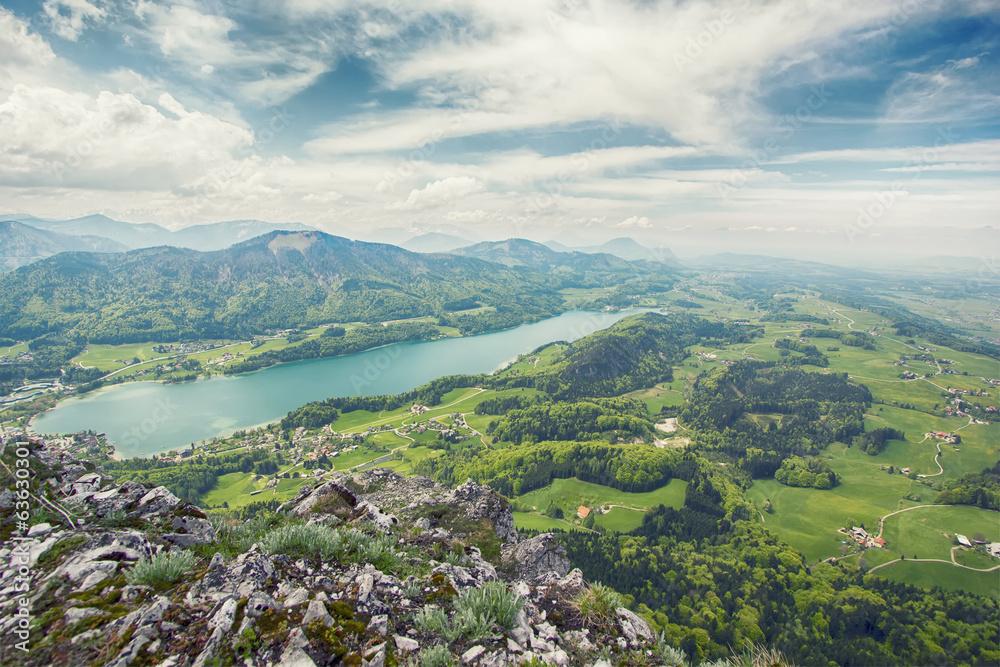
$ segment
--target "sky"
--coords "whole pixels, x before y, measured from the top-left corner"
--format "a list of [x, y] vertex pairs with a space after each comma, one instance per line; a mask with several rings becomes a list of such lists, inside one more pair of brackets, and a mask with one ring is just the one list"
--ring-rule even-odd
[[997, 224], [1000, 210], [1000, 0], [419, 0], [302, 0], [238, 1], [3, 0], [0, 4], [0, 212], [64, 219], [92, 213], [175, 228], [236, 218], [301, 223], [354, 238], [435, 231], [461, 234], [472, 240], [520, 237], [581, 243], [628, 235], [659, 246], [700, 238], [703, 246], [724, 245], [855, 249], [917, 230], [977, 230]]

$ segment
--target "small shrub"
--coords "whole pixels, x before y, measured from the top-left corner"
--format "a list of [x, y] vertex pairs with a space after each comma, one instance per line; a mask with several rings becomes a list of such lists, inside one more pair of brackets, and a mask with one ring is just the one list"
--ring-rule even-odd
[[174, 551], [170, 552], [160, 552], [151, 559], [143, 559], [137, 562], [125, 575], [127, 583], [131, 585], [154, 585], [174, 583], [191, 570], [195, 560], [195, 555], [187, 551]]
[[685, 654], [668, 643], [665, 632], [658, 632], [655, 637], [654, 655], [659, 659], [658, 664], [668, 667], [684, 667], [687, 663]]
[[447, 647], [443, 645], [436, 645], [433, 647], [423, 649], [420, 653], [420, 667], [447, 667], [452, 664], [452, 657], [451, 653]]
[[573, 604], [583, 617], [584, 623], [597, 626], [611, 626], [617, 618], [617, 608], [625, 606], [621, 595], [615, 590], [600, 583], [595, 583], [583, 591]]

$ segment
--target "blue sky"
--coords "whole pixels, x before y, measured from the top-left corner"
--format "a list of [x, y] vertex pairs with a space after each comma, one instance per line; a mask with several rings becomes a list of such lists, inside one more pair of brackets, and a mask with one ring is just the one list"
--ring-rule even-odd
[[238, 218], [304, 222], [352, 237], [390, 226], [420, 231], [462, 231], [473, 238], [533, 237], [591, 240], [627, 234], [646, 238], [720, 228], [850, 244], [865, 236], [945, 224], [971, 228], [994, 224], [1000, 206], [1000, 0], [771, 0], [682, 0], [631, 2], [598, 0], [426, 1], [281, 0], [272, 2], [47, 0], [0, 3], [0, 210], [65, 218], [95, 212], [174, 227]]

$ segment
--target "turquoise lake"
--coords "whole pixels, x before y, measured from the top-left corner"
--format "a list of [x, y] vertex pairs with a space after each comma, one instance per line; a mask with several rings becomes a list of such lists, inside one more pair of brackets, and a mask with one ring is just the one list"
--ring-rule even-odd
[[613, 313], [576, 311], [512, 329], [474, 336], [397, 344], [345, 356], [288, 363], [237, 376], [221, 376], [184, 383], [135, 382], [101, 389], [81, 397], [71, 397], [32, 420], [32, 428], [43, 434], [70, 433], [90, 429], [107, 434], [122, 457], [150, 455], [277, 420], [305, 403], [337, 396], [392, 394], [408, 391], [431, 380], [446, 375], [488, 373], [521, 355], [553, 341], [572, 341], [609, 326], [628, 315], [643, 311], [637, 309]]

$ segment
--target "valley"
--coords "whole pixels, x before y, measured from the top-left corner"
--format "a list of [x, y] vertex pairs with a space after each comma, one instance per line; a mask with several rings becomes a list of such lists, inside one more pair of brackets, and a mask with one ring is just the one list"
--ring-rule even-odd
[[[948, 330], [899, 322], [908, 311], [877, 311], [830, 293], [830, 278], [813, 275], [796, 279], [751, 271], [740, 282], [728, 273], [701, 270], [674, 274], [668, 281], [641, 280], [558, 289], [566, 313], [502, 331], [473, 336], [460, 318], [496, 313], [499, 306], [375, 322], [337, 322], [254, 338], [118, 344], [89, 343], [68, 360], [78, 368], [138, 381], [105, 386], [66, 400], [30, 422], [35, 432], [101, 431], [97, 452], [113, 446], [119, 460], [105, 459], [104, 467], [120, 478], [161, 485], [215, 513], [267, 513], [312, 485], [377, 466], [455, 486], [470, 478], [509, 497], [515, 527], [527, 534], [555, 531], [587, 577], [601, 577], [638, 601], [647, 618], [690, 653], [709, 655], [729, 631], [752, 637], [756, 626], [720, 625], [714, 639], [699, 634], [713, 599], [705, 598], [691, 618], [668, 570], [708, 593], [723, 585], [694, 580], [695, 545], [717, 565], [768, 540], [775, 552], [756, 567], [803, 568], [879, 590], [901, 583], [1000, 600], [999, 559], [986, 551], [1000, 541], [997, 386], [1000, 369], [988, 339], [974, 338], [975, 318]], [[422, 327], [415, 338], [364, 350], [396, 327]], [[334, 342], [344, 355], [307, 359], [296, 349]], [[780, 624], [767, 631], [788, 651], [796, 631]], [[26, 423], [24, 417], [3, 425], [10, 434]], [[625, 571], [609, 566], [612, 556], [630, 563]], [[866, 275], [864, 294], [880, 293]], [[54, 446], [79, 447], [57, 439]]]

